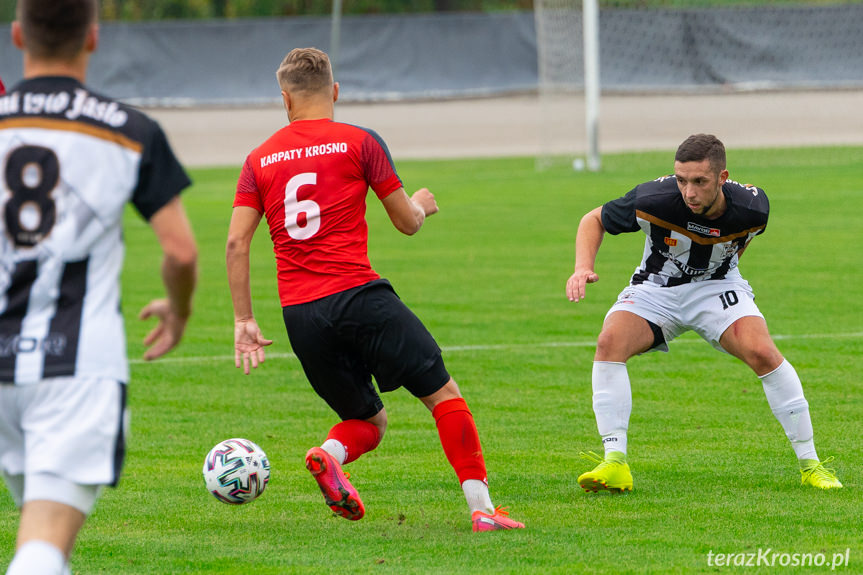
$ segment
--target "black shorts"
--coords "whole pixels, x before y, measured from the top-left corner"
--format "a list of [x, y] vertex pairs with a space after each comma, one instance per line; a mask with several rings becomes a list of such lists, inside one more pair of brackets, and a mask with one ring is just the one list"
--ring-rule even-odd
[[368, 419], [383, 409], [383, 403], [372, 382], [373, 375], [382, 393], [404, 387], [416, 397], [424, 397], [441, 389], [450, 379], [441, 356], [440, 348], [416, 315], [400, 300], [387, 280], [379, 279], [357, 287], [310, 302], [283, 307], [283, 316], [291, 344], [313, 388], [342, 419]]

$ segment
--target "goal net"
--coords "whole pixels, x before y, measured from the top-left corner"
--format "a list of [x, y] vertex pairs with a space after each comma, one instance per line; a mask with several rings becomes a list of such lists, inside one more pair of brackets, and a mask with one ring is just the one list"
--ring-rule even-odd
[[537, 166], [540, 170], [560, 163], [580, 169], [600, 168], [601, 128], [600, 99], [600, 48], [602, 91], [635, 94], [639, 92], [702, 93], [709, 91], [771, 90], [857, 87], [863, 82], [860, 24], [863, 20], [863, 0], [533, 0], [538, 60], [538, 126], [539, 148]]
[[[599, 59], [590, 60], [595, 54], [590, 50], [598, 50], [598, 39], [593, 46], [585, 44], [585, 7], [590, 17], [590, 6], [585, 6], [582, 0], [534, 0], [534, 11], [537, 40], [539, 115], [539, 154], [537, 158], [537, 168], [543, 170], [558, 164], [572, 165], [576, 169], [584, 169], [589, 161], [592, 169], [598, 169], [598, 125], [593, 121], [598, 111], [598, 102], [590, 96], [598, 94], [598, 71], [596, 76], [586, 74]], [[584, 0], [595, 7], [597, 0]], [[595, 86], [585, 84], [592, 79], [597, 82]], [[588, 109], [588, 101], [593, 108]]]

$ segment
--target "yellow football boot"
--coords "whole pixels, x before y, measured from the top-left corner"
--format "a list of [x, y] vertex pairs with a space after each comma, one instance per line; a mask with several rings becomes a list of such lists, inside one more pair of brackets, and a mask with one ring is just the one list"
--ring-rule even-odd
[[626, 462], [624, 453], [610, 451], [604, 459], [594, 452], [580, 453], [581, 457], [598, 465], [594, 469], [579, 476], [578, 483], [587, 492], [609, 491], [615, 494], [633, 490], [633, 481], [629, 466]]
[[810, 485], [822, 489], [829, 489], [842, 488], [843, 486], [836, 476], [834, 469], [824, 467], [824, 464], [829, 463], [835, 459], [831, 456], [821, 462], [814, 459], [803, 459], [799, 460], [801, 469], [801, 485]]

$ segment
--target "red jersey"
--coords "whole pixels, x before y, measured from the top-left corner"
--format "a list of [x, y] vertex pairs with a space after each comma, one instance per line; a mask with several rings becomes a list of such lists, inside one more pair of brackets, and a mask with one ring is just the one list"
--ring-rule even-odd
[[386, 145], [374, 131], [326, 119], [294, 121], [276, 133], [248, 155], [239, 178], [234, 205], [252, 207], [264, 215], [268, 223], [277, 263], [278, 287], [282, 306], [308, 302], [367, 283], [380, 277], [371, 267], [367, 252], [368, 230], [365, 218], [366, 205], [365, 200], [369, 187], [382, 199], [402, 187]]

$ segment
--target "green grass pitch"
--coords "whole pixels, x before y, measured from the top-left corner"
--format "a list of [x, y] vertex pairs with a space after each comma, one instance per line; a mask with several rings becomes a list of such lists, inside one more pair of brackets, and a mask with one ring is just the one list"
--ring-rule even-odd
[[[368, 509], [362, 522], [332, 517], [302, 462], [307, 448], [321, 443], [336, 418], [308, 386], [287, 341], [277, 300], [271, 244], [263, 225], [253, 246], [253, 288], [256, 316], [266, 335], [275, 340], [265, 364], [247, 378], [232, 366], [232, 310], [224, 271], [224, 244], [238, 168], [192, 170], [195, 185], [183, 196], [201, 248], [200, 281], [193, 318], [182, 346], [162, 362], [140, 362], [147, 325], [135, 318], [140, 307], [160, 293], [158, 247], [149, 228], [131, 210], [127, 215], [127, 254], [123, 293], [133, 365], [130, 398], [132, 428], [124, 476], [118, 489], [106, 491], [82, 532], [71, 565], [77, 574], [282, 573], [704, 573], [730, 570], [708, 564], [709, 554], [798, 553], [803, 561], [847, 553], [849, 573], [863, 570], [860, 420], [863, 325], [861, 243], [863, 239], [863, 147], [729, 152], [731, 178], [765, 188], [773, 205], [766, 233], [756, 239], [740, 263], [780, 348], [800, 372], [811, 408], [820, 457], [832, 456], [844, 489], [830, 493], [801, 488], [794, 454], [766, 404], [758, 379], [743, 365], [689, 334], [672, 344], [670, 354], [651, 354], [630, 361], [634, 406], [630, 432], [630, 458], [636, 489], [626, 496], [587, 495], [578, 488], [576, 476], [590, 467], [578, 451], [600, 450], [591, 407], [590, 375], [594, 341], [605, 313], [641, 258], [643, 235], [606, 236], [597, 265], [600, 280], [577, 305], [567, 301], [563, 288], [572, 268], [575, 231], [580, 217], [592, 208], [672, 169], [672, 152], [606, 156], [602, 173], [534, 172], [532, 158], [397, 163], [408, 190], [428, 186], [442, 208], [415, 237], [403, 237], [391, 227], [381, 206], [369, 195], [371, 263], [430, 328], [473, 411], [483, 443], [493, 500], [528, 526], [522, 531], [472, 534], [462, 493], [439, 445], [432, 417], [403, 389], [384, 396], [391, 425], [380, 447], [348, 467]], [[221, 504], [206, 492], [200, 473], [204, 456], [217, 441], [236, 436], [251, 438], [267, 451], [272, 465], [271, 484], [259, 500], [239, 508]], [[18, 516], [8, 492], [0, 488], [0, 566], [11, 560]]]

